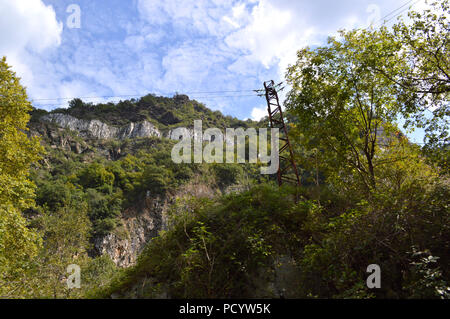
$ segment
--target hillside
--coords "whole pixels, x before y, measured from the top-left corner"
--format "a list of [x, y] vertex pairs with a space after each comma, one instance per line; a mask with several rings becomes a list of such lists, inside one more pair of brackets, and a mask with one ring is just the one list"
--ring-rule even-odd
[[[170, 128], [177, 127], [191, 127], [194, 120], [202, 119], [205, 127], [216, 127], [220, 128], [231, 127], [248, 127], [255, 124], [252, 120], [245, 121], [239, 120], [230, 116], [225, 116], [219, 111], [212, 111], [200, 103], [194, 100], [190, 100], [187, 95], [176, 95], [172, 98], [164, 97], [160, 97], [150, 94], [138, 99], [134, 99], [122, 101], [116, 103], [98, 104], [86, 103], [79, 99], [75, 99], [69, 102], [69, 108], [65, 109], [55, 109], [51, 113], [59, 113], [69, 115], [82, 120], [98, 120], [108, 125], [115, 126], [122, 126], [132, 122], [139, 122], [148, 121], [156, 126], [163, 132]], [[35, 118], [46, 113], [42, 110], [38, 110]]]
[[[149, 95], [137, 101], [92, 105], [74, 101], [69, 109], [58, 109], [51, 112], [33, 109], [29, 134], [39, 136], [47, 152], [41, 164], [33, 169], [31, 177], [37, 186], [36, 206], [25, 213], [35, 227], [44, 231], [46, 249], [67, 261], [74, 252], [87, 255], [83, 268], [89, 277], [82, 296], [108, 298], [218, 298], [241, 297], [261, 298], [298, 297], [381, 297], [432, 296], [436, 292], [423, 288], [431, 282], [444, 288], [447, 274], [441, 270], [448, 261], [448, 223], [448, 182], [444, 179], [439, 182], [431, 175], [419, 185], [415, 182], [419, 177], [404, 169], [416, 167], [418, 173], [430, 170], [423, 160], [413, 160], [405, 167], [389, 167], [404, 177], [400, 185], [390, 187], [391, 176], [387, 175], [374, 198], [367, 200], [364, 191], [337, 189], [326, 178], [330, 171], [322, 167], [319, 172], [305, 160], [312, 156], [296, 145], [295, 149], [301, 166], [303, 187], [299, 190], [275, 187], [274, 176], [260, 175], [257, 164], [174, 164], [170, 158], [170, 149], [176, 142], [170, 139], [170, 129], [188, 124], [197, 116], [218, 127], [258, 127], [266, 124], [226, 117], [184, 97], [158, 98]], [[372, 292], [363, 287], [369, 263], [381, 264], [384, 269], [397, 269], [384, 275], [384, 289]], [[418, 150], [404, 138], [380, 139], [383, 150], [379, 159]], [[85, 216], [84, 227], [67, 230], [80, 213]], [[69, 244], [58, 244], [58, 237], [69, 238]], [[417, 282], [426, 271], [438, 279], [425, 277]], [[87, 242], [79, 242], [80, 232]], [[56, 284], [57, 289], [63, 294], [64, 289]], [[59, 253], [61, 249], [72, 253]], [[46, 231], [49, 222], [54, 224]], [[424, 262], [431, 259], [434, 264]]]
[[[82, 30], [69, 30], [58, 25], [66, 35], [60, 40], [64, 50], [43, 48], [35, 59], [8, 57], [8, 61], [32, 62], [13, 66], [24, 76], [24, 83], [3, 58], [0, 59], [0, 298], [117, 298], [236, 299], [236, 298], [371, 299], [450, 299], [450, 0], [431, 1], [432, 9], [418, 12], [409, 8], [407, 21], [399, 20], [393, 25], [340, 31], [325, 42], [299, 48], [286, 70], [279, 69], [289, 60], [271, 58], [264, 63], [264, 71], [252, 58], [267, 57], [251, 35], [244, 39], [259, 52], [238, 49], [237, 56], [227, 49], [233, 41], [229, 35], [255, 29], [244, 27], [234, 30], [214, 29], [227, 46], [184, 45], [176, 54], [164, 44], [164, 54], [145, 49], [139, 53], [137, 44], [114, 41], [113, 50], [105, 50], [105, 56], [133, 51], [133, 57], [115, 60], [113, 69], [99, 61], [104, 56], [96, 54], [102, 47], [87, 45], [99, 40], [86, 23]], [[254, 87], [245, 86], [276, 73], [276, 81], [285, 72], [285, 83], [264, 82], [265, 96], [277, 105], [280, 97], [284, 103], [269, 114], [271, 126], [283, 129], [277, 140], [264, 135], [268, 126], [267, 118], [258, 122], [229, 117], [179, 93], [171, 98], [149, 94], [137, 99], [94, 104], [75, 97], [68, 107], [49, 111], [34, 108], [30, 99], [49, 94], [45, 100], [61, 100], [64, 92], [92, 92], [98, 96], [107, 90], [113, 94], [144, 86], [225, 91], [234, 89], [233, 102], [242, 101], [242, 112], [260, 113], [251, 98], [234, 99], [237, 96], [247, 97]], [[197, 120], [203, 120], [203, 128], [248, 128], [258, 139], [197, 131]], [[128, 64], [145, 56], [163, 67], [153, 73], [140, 61], [138, 73]], [[83, 61], [100, 71], [81, 75]], [[417, 138], [417, 130], [424, 134], [421, 143], [412, 143], [407, 137]], [[33, 43], [22, 44], [27, 57], [33, 52]], [[233, 18], [242, 18], [240, 12], [249, 6], [239, 4]], [[85, 60], [78, 54], [81, 47], [90, 50]], [[198, 59], [187, 66], [186, 56]], [[295, 30], [294, 19], [285, 26]], [[313, 33], [304, 44], [318, 38]], [[164, 309], [168, 313], [187, 308]], [[276, 96], [286, 86], [288, 93]], [[66, 46], [74, 38], [79, 44]], [[147, 32], [145, 23], [137, 29]], [[261, 169], [270, 165], [270, 174]], [[217, 80], [206, 83], [210, 75]]]
[[[121, 267], [133, 265], [137, 256], [147, 242], [168, 226], [165, 218], [168, 207], [178, 197], [188, 195], [210, 197], [236, 189], [248, 188], [251, 183], [261, 178], [252, 176], [250, 165], [243, 169], [235, 164], [223, 168], [216, 165], [197, 164], [175, 165], [170, 158], [170, 149], [176, 143], [170, 139], [170, 129], [177, 127], [192, 127], [194, 117], [203, 119], [203, 127], [242, 127], [257, 126], [256, 122], [239, 120], [210, 110], [198, 102], [189, 100], [188, 96], [177, 96], [170, 98], [148, 95], [138, 100], [123, 101], [116, 104], [86, 104], [77, 99], [72, 100], [68, 109], [58, 109], [48, 112], [38, 109], [33, 109], [29, 126], [31, 135], [38, 136], [46, 150], [42, 165], [33, 171], [33, 181], [38, 185], [37, 204], [55, 211], [68, 204], [77, 196], [82, 196], [92, 227], [90, 233], [93, 246], [89, 251], [91, 256], [109, 255], [116, 265]], [[39, 212], [39, 208], [28, 213], [32, 215]]]

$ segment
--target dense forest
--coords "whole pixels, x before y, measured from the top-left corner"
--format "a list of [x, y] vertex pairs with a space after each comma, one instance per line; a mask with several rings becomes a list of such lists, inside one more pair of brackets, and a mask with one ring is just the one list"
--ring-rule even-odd
[[[436, 1], [436, 11], [409, 12], [409, 24], [400, 21], [391, 28], [342, 31], [324, 46], [298, 50], [296, 63], [287, 68], [286, 79], [289, 90], [284, 105], [289, 134], [301, 179], [301, 187], [286, 184], [278, 187], [276, 176], [259, 174], [262, 163], [173, 163], [170, 152], [177, 141], [170, 139], [169, 131], [178, 127], [192, 128], [194, 120], [202, 119], [204, 128], [268, 128], [268, 118], [259, 121], [241, 120], [227, 116], [181, 94], [169, 98], [150, 94], [137, 99], [95, 104], [73, 99], [67, 108], [48, 111], [33, 108], [19, 79], [3, 58], [0, 62], [0, 298], [414, 298], [450, 298], [450, 147], [449, 140], [450, 48], [449, 1]], [[152, 133], [109, 138], [97, 137], [99, 128], [110, 131], [145, 122], [151, 123]], [[381, 287], [371, 289], [366, 284], [368, 266], [374, 264], [381, 268]], [[67, 267], [73, 263], [81, 267], [81, 286], [69, 289]], [[426, 134], [423, 144], [415, 144], [406, 137], [415, 128], [423, 128]]]

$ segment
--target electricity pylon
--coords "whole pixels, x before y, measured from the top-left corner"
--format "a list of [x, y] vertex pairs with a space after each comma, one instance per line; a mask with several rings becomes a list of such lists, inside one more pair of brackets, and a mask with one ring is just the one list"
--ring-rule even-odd
[[280, 136], [279, 161], [279, 166], [277, 174], [278, 183], [280, 187], [285, 182], [289, 182], [300, 186], [301, 184], [297, 167], [295, 163], [293, 150], [289, 140], [288, 133], [277, 93], [277, 88], [281, 83], [277, 85], [276, 86], [273, 80], [264, 82], [265, 95], [267, 102], [269, 119], [271, 128], [278, 128], [280, 132]]

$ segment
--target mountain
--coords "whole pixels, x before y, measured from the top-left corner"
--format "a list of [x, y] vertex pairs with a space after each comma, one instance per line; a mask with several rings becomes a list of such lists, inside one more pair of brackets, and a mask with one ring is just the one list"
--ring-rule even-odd
[[[395, 127], [384, 125], [377, 132], [373, 189], [365, 189], [358, 162], [354, 168], [345, 164], [352, 151], [359, 161], [365, 160], [353, 146], [360, 147], [365, 140], [358, 126], [352, 127], [353, 144], [347, 145], [348, 153], [339, 154], [332, 143], [325, 147], [297, 130], [302, 124], [289, 113], [289, 131], [302, 181], [301, 187], [277, 186], [273, 175], [260, 175], [259, 164], [173, 163], [170, 152], [176, 143], [171, 134], [176, 127], [184, 127], [191, 133], [194, 120], [203, 119], [203, 127], [267, 127], [267, 122], [243, 121], [214, 112], [185, 96], [170, 98], [148, 95], [140, 99], [93, 105], [75, 98], [68, 109], [58, 109], [51, 112], [34, 109], [29, 124], [29, 135], [39, 136], [46, 152], [40, 162], [31, 169], [30, 178], [36, 185], [36, 206], [23, 212], [32, 227], [42, 233], [43, 245], [30, 270], [36, 280], [27, 284], [33, 289], [25, 291], [31, 296], [117, 298], [439, 298], [448, 297], [449, 242], [448, 238], [450, 185], [448, 177], [419, 147], [396, 135]], [[79, 290], [69, 290], [62, 282], [66, 276], [66, 266], [74, 263], [81, 266], [83, 284]], [[376, 275], [367, 272], [377, 266], [381, 269], [381, 288], [372, 289], [366, 283]], [[336, 138], [333, 143], [346, 143]]]
[[[167, 227], [167, 208], [178, 198], [184, 196], [210, 197], [244, 187], [243, 182], [249, 183], [249, 175], [236, 165], [222, 167], [204, 164], [178, 165], [171, 163], [170, 150], [174, 143], [171, 134], [174, 128], [185, 127], [192, 131], [193, 121], [199, 119], [203, 120], [203, 128], [216, 127], [223, 129], [230, 127], [256, 127], [259, 123], [249, 120], [243, 121], [210, 109], [185, 95], [177, 95], [171, 98], [148, 95], [137, 100], [133, 99], [117, 103], [97, 104], [85, 103], [79, 99], [71, 100], [69, 108], [47, 111], [34, 108], [29, 125], [29, 135], [39, 136], [46, 151], [41, 167], [34, 169], [32, 176], [38, 186], [37, 204], [55, 210], [71, 201], [72, 194], [68, 194], [63, 200], [57, 198], [60, 193], [72, 192], [73, 187], [81, 192], [82, 201], [86, 203], [88, 214], [93, 225], [91, 232], [93, 248], [89, 251], [91, 256], [108, 254], [117, 266], [126, 267], [133, 265], [146, 243]], [[112, 182], [90, 181], [91, 175], [111, 176]], [[159, 185], [147, 185], [155, 176], [163, 178]], [[155, 174], [146, 175], [150, 169], [156, 170]]]
[[[119, 127], [129, 124], [131, 122], [135, 123], [147, 121], [155, 125], [163, 132], [175, 127], [188, 127], [193, 125], [193, 121], [201, 119], [205, 127], [216, 127], [220, 128], [231, 127], [247, 127], [255, 123], [251, 120], [245, 121], [239, 120], [230, 116], [225, 116], [219, 111], [212, 111], [200, 103], [194, 100], [190, 100], [187, 95], [176, 95], [172, 98], [164, 97], [160, 97], [149, 94], [137, 100], [135, 99], [127, 100], [116, 103], [97, 104], [85, 103], [80, 99], [74, 99], [69, 102], [69, 108], [52, 110], [51, 114], [66, 114], [81, 120], [97, 120], [108, 125]], [[43, 110], [38, 110], [39, 115], [45, 114]]]

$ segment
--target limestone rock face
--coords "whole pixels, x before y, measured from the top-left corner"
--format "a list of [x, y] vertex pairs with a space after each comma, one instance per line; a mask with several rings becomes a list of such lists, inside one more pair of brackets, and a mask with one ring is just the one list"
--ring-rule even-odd
[[[193, 128], [179, 127], [169, 130], [165, 136], [166, 138], [174, 140], [179, 140], [182, 138], [186, 138], [197, 141], [207, 141], [211, 142], [218, 136], [212, 137], [207, 138], [204, 133], [200, 136]], [[218, 130], [221, 131], [222, 137], [218, 139], [227, 144], [233, 145], [234, 141], [234, 136], [230, 137], [226, 135], [226, 130]]]
[[212, 198], [216, 193], [214, 189], [209, 185], [202, 184], [198, 180], [194, 180], [186, 185], [182, 186], [177, 192], [165, 197], [152, 197], [150, 191], [147, 192], [146, 197], [135, 206], [123, 211], [121, 219], [123, 227], [120, 235], [116, 232], [102, 237], [98, 237], [94, 239], [94, 253], [98, 255], [108, 254], [116, 265], [120, 267], [128, 267], [135, 264], [137, 258], [149, 241], [158, 235], [161, 230], [167, 230], [167, 212], [170, 205], [178, 198], [194, 196]]
[[179, 128], [170, 129], [167, 133], [166, 138], [174, 140], [178, 140], [182, 138], [195, 139], [199, 140], [199, 136], [195, 135], [194, 129], [182, 127], [177, 127]]
[[86, 137], [92, 137], [100, 139], [121, 139], [141, 137], [147, 137], [154, 136], [161, 137], [161, 133], [154, 125], [147, 121], [145, 121], [138, 123], [129, 123], [128, 125], [121, 127], [117, 127], [111, 126], [98, 120], [89, 120], [79, 119], [69, 115], [60, 113], [52, 113], [41, 117], [42, 120], [56, 124], [64, 128], [79, 132], [80, 135]]
[[123, 212], [122, 217], [123, 228], [120, 234], [116, 233], [112, 233], [102, 237], [98, 237], [94, 239], [94, 245], [95, 253], [101, 255], [105, 253], [109, 255], [114, 263], [120, 267], [127, 267], [135, 264], [137, 257], [144, 247], [147, 242], [152, 238], [157, 236], [160, 231], [165, 228], [163, 217], [165, 214], [166, 202], [160, 198], [152, 199], [147, 198], [137, 206], [130, 208]]
[[[90, 137], [100, 139], [117, 139], [121, 140], [129, 138], [145, 137], [149, 137], [153, 136], [161, 138], [163, 137], [174, 140], [179, 140], [182, 138], [186, 138], [197, 141], [202, 140], [213, 141], [212, 137], [208, 139], [201, 135], [192, 128], [180, 127], [173, 128], [169, 130], [163, 135], [155, 125], [147, 121], [139, 122], [137, 123], [133, 122], [121, 127], [117, 127], [109, 125], [98, 120], [89, 120], [79, 119], [70, 115], [59, 113], [51, 113], [41, 117], [42, 121], [53, 123], [61, 127], [78, 132], [81, 137]], [[222, 135], [221, 140], [228, 144], [233, 145], [234, 141], [234, 137], [227, 136], [225, 131], [221, 131]]]
[[145, 121], [144, 121], [140, 123], [136, 123], [130, 122], [127, 126], [120, 128], [117, 134], [117, 138], [122, 139], [128, 138], [145, 137], [154, 136], [161, 137], [161, 133], [159, 131], [154, 125], [149, 122]]

